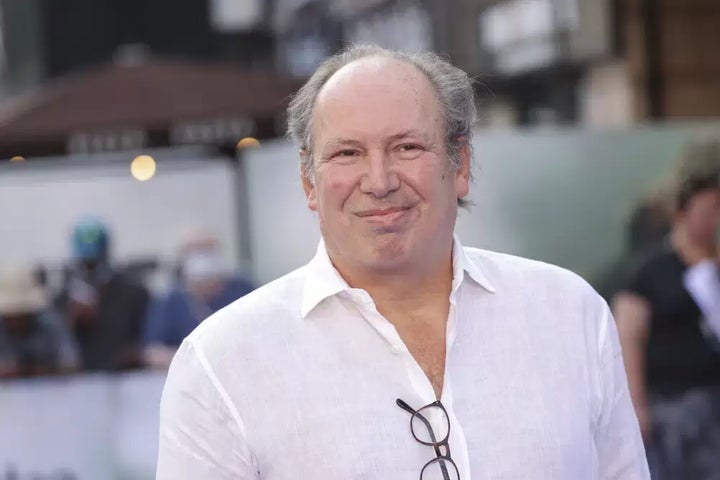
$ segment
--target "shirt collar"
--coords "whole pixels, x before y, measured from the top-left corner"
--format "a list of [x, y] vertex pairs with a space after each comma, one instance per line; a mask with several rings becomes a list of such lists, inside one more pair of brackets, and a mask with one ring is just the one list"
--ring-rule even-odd
[[478, 263], [468, 256], [458, 237], [455, 234], [453, 248], [453, 292], [459, 287], [464, 279], [464, 273], [467, 272], [472, 280], [489, 292], [494, 293], [495, 289], [483, 271]]
[[[323, 240], [321, 238], [314, 258], [306, 265], [306, 274], [302, 299], [301, 310], [302, 317], [306, 318], [309, 313], [324, 300], [341, 292], [350, 290], [351, 288], [334, 267], [329, 257]], [[489, 292], [494, 293], [495, 289], [485, 275], [478, 264], [467, 255], [459, 239], [455, 235], [453, 247], [453, 291], [457, 290], [464, 279], [466, 271], [472, 280]]]
[[314, 258], [306, 265], [306, 274], [302, 299], [301, 314], [303, 318], [326, 298], [347, 290], [351, 288], [335, 268], [332, 264], [327, 252], [324, 241], [321, 238]]

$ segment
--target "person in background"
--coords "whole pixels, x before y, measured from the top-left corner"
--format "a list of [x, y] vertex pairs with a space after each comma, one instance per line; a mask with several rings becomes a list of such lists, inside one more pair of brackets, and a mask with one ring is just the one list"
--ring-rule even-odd
[[720, 285], [717, 240], [717, 231], [720, 224], [720, 139], [707, 139], [688, 146], [678, 164], [674, 215], [670, 234], [667, 240], [646, 255], [633, 269], [623, 288], [615, 295], [613, 306], [624, 354], [627, 373], [633, 401], [646, 444], [654, 478], [674, 480], [720, 478], [720, 400]]
[[629, 270], [636, 262], [638, 258], [644, 255], [651, 249], [656, 247], [665, 240], [670, 231], [672, 220], [671, 196], [665, 190], [661, 190], [640, 200], [632, 212], [626, 227], [626, 233], [624, 249], [620, 256], [607, 267], [597, 278], [596, 283], [598, 291], [609, 304], [629, 276]]
[[58, 317], [49, 307], [46, 295], [33, 272], [29, 269], [18, 269], [0, 272], [0, 378], [14, 378], [69, 373], [77, 369], [78, 361], [77, 352], [69, 334]]
[[145, 332], [145, 361], [147, 365], [159, 368], [167, 368], [183, 339], [208, 316], [253, 290], [251, 283], [242, 277], [228, 273], [217, 238], [207, 232], [195, 232], [185, 243], [181, 251], [179, 279], [178, 284], [165, 295], [154, 300], [149, 311]]
[[114, 270], [110, 263], [110, 235], [105, 225], [97, 219], [90, 218], [79, 221], [72, 233], [73, 260], [68, 273], [65, 285], [57, 300], [58, 307], [76, 338], [79, 347], [82, 369], [88, 371], [114, 371], [142, 367], [142, 333], [150, 295], [145, 287], [134, 282], [121, 273]]

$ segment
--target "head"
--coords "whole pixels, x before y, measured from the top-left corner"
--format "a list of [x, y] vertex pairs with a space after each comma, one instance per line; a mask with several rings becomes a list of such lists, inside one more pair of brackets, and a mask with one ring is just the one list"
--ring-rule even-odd
[[628, 226], [627, 244], [631, 252], [641, 251], [658, 243], [669, 233], [671, 226], [671, 213], [670, 202], [666, 194], [660, 193], [643, 199], [632, 212]]
[[181, 264], [182, 281], [190, 292], [200, 297], [207, 297], [212, 295], [222, 284], [226, 276], [226, 272], [219, 243], [215, 236], [204, 230], [197, 230], [188, 235], [183, 243], [180, 256]]
[[710, 248], [715, 246], [717, 239], [717, 232], [720, 225], [720, 139], [708, 139], [691, 143], [685, 150], [681, 159], [678, 174], [678, 184], [676, 192], [675, 213], [674, 224], [676, 228], [681, 228], [692, 241], [698, 245]]
[[74, 228], [72, 234], [72, 249], [74, 260], [78, 266], [90, 272], [94, 272], [99, 267], [106, 264], [109, 260], [110, 236], [107, 227], [100, 221], [94, 218], [88, 218], [80, 221]]
[[679, 196], [675, 216], [675, 228], [681, 228], [694, 243], [708, 248], [714, 246], [717, 240], [717, 232], [720, 221], [720, 186], [718, 182], [718, 174], [714, 174], [713, 178], [695, 179], [684, 186], [683, 190]]
[[471, 130], [476, 114], [472, 83], [466, 74], [432, 53], [406, 54], [373, 47], [352, 47], [324, 62], [293, 99], [288, 112], [289, 134], [300, 148], [302, 180], [310, 209], [317, 212], [326, 246], [334, 261], [373, 269], [393, 269], [426, 263], [449, 253], [457, 211], [469, 189], [471, 153], [470, 148]]

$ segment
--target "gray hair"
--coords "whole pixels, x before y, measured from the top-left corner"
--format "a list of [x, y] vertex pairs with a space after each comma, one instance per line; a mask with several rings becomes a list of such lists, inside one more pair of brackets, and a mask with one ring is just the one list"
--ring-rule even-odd
[[[407, 53], [390, 50], [371, 45], [352, 45], [325, 60], [291, 100], [288, 109], [288, 135], [305, 154], [301, 166], [303, 175], [309, 179], [313, 179], [314, 167], [312, 148], [312, 122], [315, 101], [322, 88], [335, 73], [345, 66], [357, 60], [368, 57], [385, 57], [408, 63], [414, 66], [430, 80], [437, 94], [445, 120], [445, 139], [451, 170], [456, 172], [461, 163], [459, 152], [463, 145], [470, 145], [472, 134], [472, 128], [477, 116], [472, 80], [467, 74], [433, 52]], [[460, 199], [459, 204], [466, 203]]]

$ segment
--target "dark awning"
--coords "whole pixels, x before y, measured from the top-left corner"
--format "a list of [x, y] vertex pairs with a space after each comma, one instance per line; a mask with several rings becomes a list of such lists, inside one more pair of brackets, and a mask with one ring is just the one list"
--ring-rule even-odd
[[279, 135], [289, 97], [299, 86], [299, 81], [272, 73], [246, 70], [232, 64], [195, 63], [167, 60], [150, 60], [137, 65], [107, 65], [98, 69], [58, 79], [0, 109], [0, 159], [15, 156], [61, 155], [68, 153], [93, 153], [136, 148], [191, 144], [234, 145], [241, 137], [250, 136], [262, 139]]

